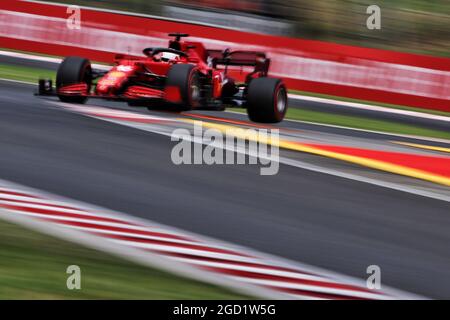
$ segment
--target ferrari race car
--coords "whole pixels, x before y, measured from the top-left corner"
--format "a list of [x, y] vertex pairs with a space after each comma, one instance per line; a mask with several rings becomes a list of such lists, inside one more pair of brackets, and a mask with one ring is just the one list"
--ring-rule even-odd
[[209, 110], [224, 110], [225, 106], [240, 106], [246, 108], [251, 121], [266, 123], [274, 123], [282, 121], [287, 109], [287, 90], [281, 79], [267, 77], [270, 61], [264, 53], [251, 51], [211, 50], [205, 49], [202, 43], [181, 40], [188, 34], [172, 33], [168, 35], [174, 37], [167, 48], [146, 48], [142, 51], [146, 57], [135, 57], [127, 55], [117, 54], [112, 68], [108, 71], [93, 70], [89, 60], [73, 56], [65, 58], [57, 70], [55, 93], [49, 80], [39, 80], [39, 95], [56, 94], [62, 102], [85, 103], [88, 98], [100, 98], [127, 102], [131, 106], [143, 106], [150, 109], [163, 108], [183, 111], [196, 109]]

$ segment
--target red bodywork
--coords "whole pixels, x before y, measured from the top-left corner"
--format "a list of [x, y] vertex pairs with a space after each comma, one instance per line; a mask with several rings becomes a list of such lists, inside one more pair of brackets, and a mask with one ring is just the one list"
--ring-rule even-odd
[[[237, 76], [241, 80], [248, 81], [248, 77], [257, 77], [263, 75], [256, 72], [244, 72], [243, 66], [251, 66], [255, 59], [255, 52], [240, 52], [240, 54], [249, 54], [253, 55], [242, 63], [231, 64], [231, 68], [217, 68], [217, 63], [212, 62], [221, 59], [223, 55], [222, 51], [216, 50], [206, 50], [201, 42], [169, 40], [169, 49], [174, 43], [184, 55], [179, 55], [176, 60], [164, 61], [152, 55], [145, 57], [140, 57], [118, 54], [115, 59], [113, 67], [107, 72], [97, 76], [98, 80], [95, 86], [86, 83], [72, 84], [58, 88], [58, 95], [81, 95], [89, 97], [131, 101], [136, 100], [163, 100], [177, 103], [180, 99], [180, 93], [177, 87], [165, 86], [165, 79], [171, 66], [175, 64], [192, 64], [196, 66], [196, 70], [202, 75], [208, 84], [209, 99], [221, 100], [223, 87], [226, 82], [236, 83], [229, 75]], [[239, 65], [240, 69], [232, 68]]]

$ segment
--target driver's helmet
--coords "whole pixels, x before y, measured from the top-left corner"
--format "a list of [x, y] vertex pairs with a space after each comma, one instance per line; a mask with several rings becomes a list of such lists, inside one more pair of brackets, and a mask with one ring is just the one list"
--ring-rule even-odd
[[180, 55], [174, 53], [168, 52], [160, 52], [153, 57], [155, 61], [173, 62], [177, 61], [180, 59]]

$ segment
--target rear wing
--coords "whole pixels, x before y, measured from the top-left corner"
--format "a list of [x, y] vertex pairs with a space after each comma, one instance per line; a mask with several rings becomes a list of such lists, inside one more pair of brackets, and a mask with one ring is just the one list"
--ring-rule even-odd
[[211, 62], [213, 67], [216, 68], [217, 65], [232, 66], [254, 66], [255, 68], [254, 72], [261, 72], [264, 76], [267, 75], [270, 64], [270, 60], [266, 57], [265, 53], [256, 51], [231, 51], [227, 49], [226, 51], [218, 50], [207, 50], [208, 58]]
[[213, 59], [216, 64], [224, 65], [247, 66], [257, 66], [257, 58], [261, 57], [262, 58], [266, 59], [265, 53], [253, 51], [234, 51], [224, 50], [226, 51], [220, 50], [207, 50], [208, 56]]

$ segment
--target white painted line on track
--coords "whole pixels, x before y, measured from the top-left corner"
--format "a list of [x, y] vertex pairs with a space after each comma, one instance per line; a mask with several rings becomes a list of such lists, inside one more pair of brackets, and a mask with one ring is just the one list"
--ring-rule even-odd
[[[5, 56], [23, 59], [35, 61], [48, 62], [57, 64], [61, 63], [63, 59], [59, 58], [51, 57], [47, 56], [37, 55], [19, 52], [9, 51], [0, 50], [0, 54], [1, 56]], [[111, 66], [100, 64], [92, 64], [92, 67], [96, 69], [106, 70], [110, 70]]]
[[15, 83], [30, 85], [37, 86], [38, 84], [36, 83], [24, 81], [11, 79], [1, 78], [0, 77], [0, 81]]

